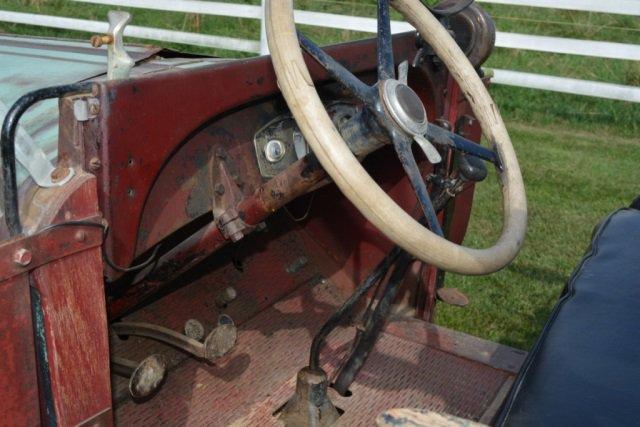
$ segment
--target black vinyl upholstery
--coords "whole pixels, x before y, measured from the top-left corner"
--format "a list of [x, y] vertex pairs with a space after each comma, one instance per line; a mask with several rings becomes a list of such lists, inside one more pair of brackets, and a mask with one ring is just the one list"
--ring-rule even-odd
[[571, 277], [545, 328], [524, 364], [513, 386], [496, 424], [512, 426], [640, 426], [640, 211], [629, 208], [616, 211], [599, 224], [587, 253]]

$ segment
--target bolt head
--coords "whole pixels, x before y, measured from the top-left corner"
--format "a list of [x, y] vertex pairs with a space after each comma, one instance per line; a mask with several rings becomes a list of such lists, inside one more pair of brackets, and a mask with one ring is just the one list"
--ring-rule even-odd
[[80, 230], [76, 232], [74, 237], [77, 242], [84, 242], [86, 239], [86, 234], [84, 231]]
[[95, 35], [90, 38], [91, 45], [95, 48], [96, 48], [100, 47], [105, 44], [111, 44], [113, 41], [113, 36], [109, 35]]
[[236, 232], [232, 234], [231, 233], [230, 238], [234, 243], [240, 241], [244, 236], [242, 232]]
[[452, 127], [450, 122], [443, 118], [440, 118], [435, 121], [435, 122], [437, 125], [445, 129], [446, 130], [451, 131]]
[[32, 253], [28, 250], [24, 248], [22, 248], [17, 250], [14, 254], [14, 255], [13, 259], [15, 263], [23, 267], [27, 266], [28, 265], [32, 262]]
[[223, 184], [219, 183], [217, 183], [214, 188], [215, 192], [219, 195], [223, 195], [225, 192], [225, 188]]
[[90, 39], [90, 44], [91, 42], [92, 47], [97, 48], [102, 46], [102, 43], [101, 36], [97, 35], [93, 35]]
[[96, 157], [92, 157], [89, 162], [89, 166], [91, 170], [97, 170], [101, 167], [101, 163], [100, 159]]

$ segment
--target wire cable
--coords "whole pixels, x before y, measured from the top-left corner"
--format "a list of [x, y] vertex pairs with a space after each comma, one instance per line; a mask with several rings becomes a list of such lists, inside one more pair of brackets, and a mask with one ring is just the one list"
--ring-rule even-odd
[[[118, 265], [107, 255], [106, 251], [102, 246], [102, 255], [104, 260], [107, 265], [118, 272], [127, 273], [139, 271], [151, 265], [156, 261], [161, 245], [158, 244], [148, 258], [141, 263], [127, 267], [123, 267]], [[54, 229], [64, 227], [82, 226], [102, 228], [103, 229], [103, 247], [107, 236], [109, 228], [106, 221], [101, 222], [97, 222], [85, 220], [72, 220], [59, 223], [51, 224], [40, 229], [39, 232], [45, 232]]]

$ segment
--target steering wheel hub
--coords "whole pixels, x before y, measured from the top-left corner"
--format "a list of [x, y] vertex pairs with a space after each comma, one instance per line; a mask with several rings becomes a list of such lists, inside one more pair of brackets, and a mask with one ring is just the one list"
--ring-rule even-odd
[[391, 79], [382, 81], [381, 95], [385, 108], [389, 114], [401, 129], [411, 135], [422, 135], [427, 132], [428, 123], [426, 111], [422, 102], [418, 95], [407, 85], [397, 80]]

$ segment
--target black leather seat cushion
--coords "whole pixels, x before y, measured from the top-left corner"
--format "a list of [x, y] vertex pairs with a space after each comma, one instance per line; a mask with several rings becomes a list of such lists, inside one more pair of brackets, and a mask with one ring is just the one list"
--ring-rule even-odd
[[542, 334], [526, 360], [497, 421], [497, 425], [530, 426], [605, 426], [640, 425], [640, 211], [630, 208], [616, 211], [601, 223], [585, 256], [571, 277]]

